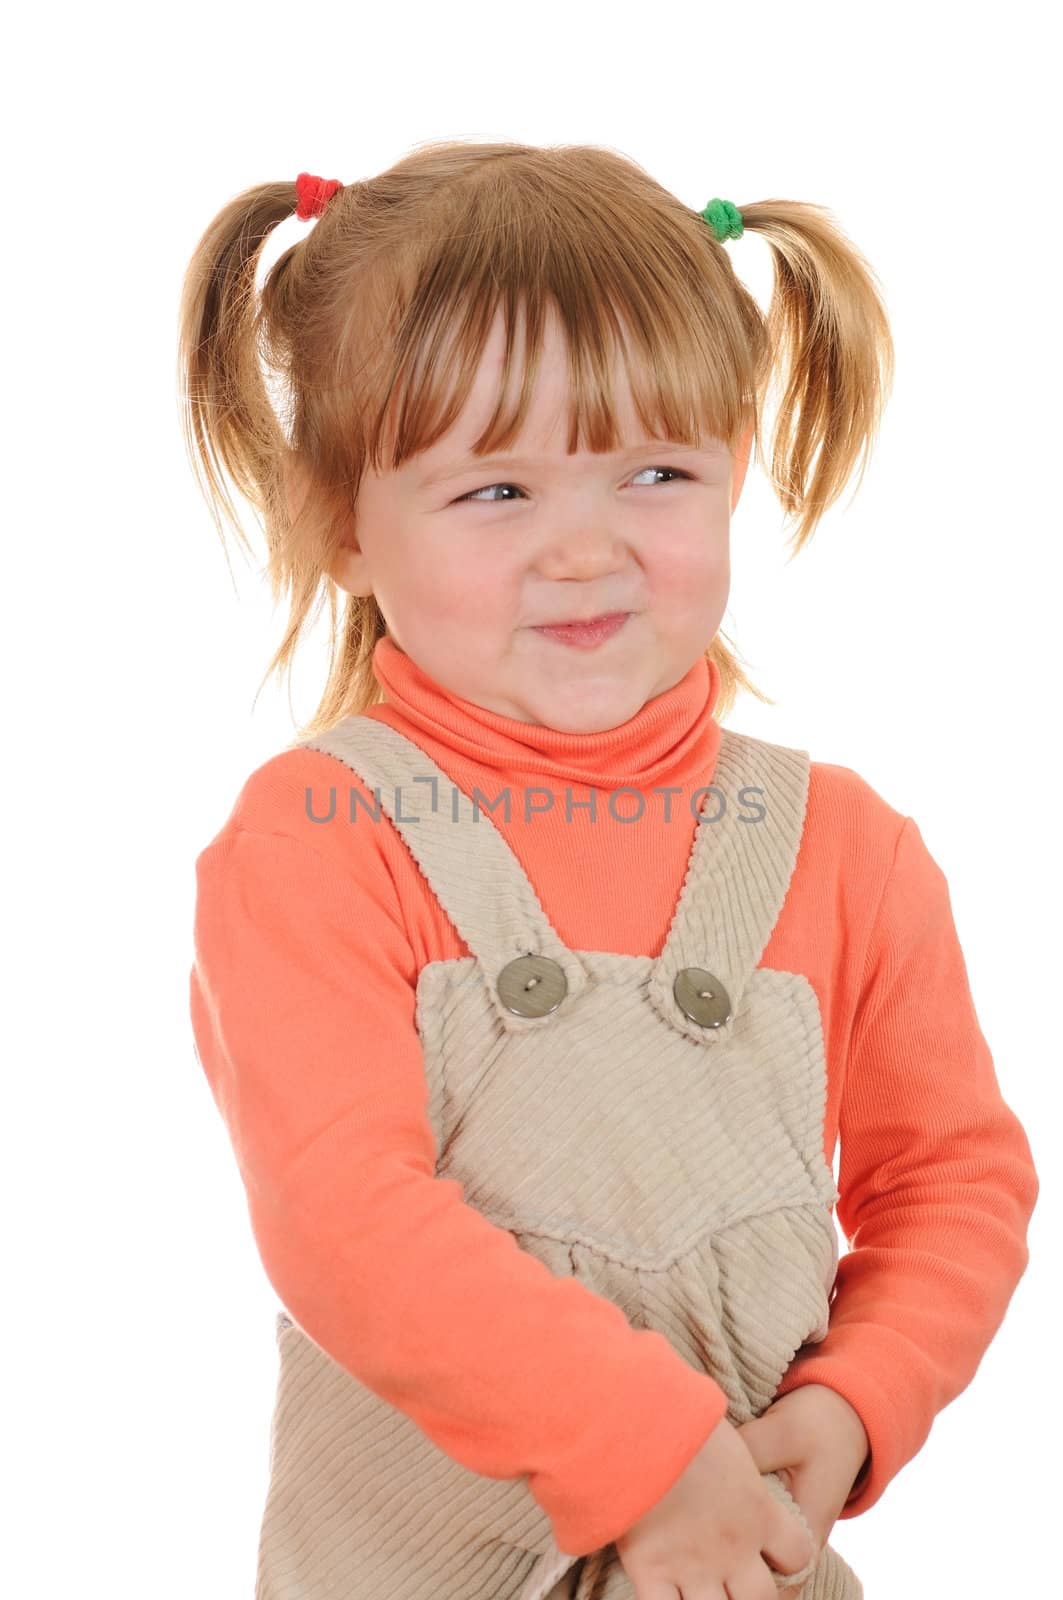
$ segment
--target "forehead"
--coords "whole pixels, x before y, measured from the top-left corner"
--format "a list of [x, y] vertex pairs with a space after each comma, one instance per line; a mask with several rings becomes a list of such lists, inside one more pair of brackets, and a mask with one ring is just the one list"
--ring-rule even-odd
[[[508, 412], [514, 408], [526, 378], [530, 385], [529, 405], [521, 428], [501, 454], [541, 459], [566, 454], [570, 430], [572, 393], [571, 355], [561, 320], [554, 306], [545, 310], [538, 363], [534, 374], [526, 374], [525, 328], [522, 316], [516, 321], [510, 373], [505, 375], [505, 325], [501, 308], [496, 312], [464, 406], [453, 426], [415, 459], [419, 477], [466, 459], [475, 460], [473, 445], [485, 433], [500, 404]], [[639, 419], [620, 349], [609, 351], [610, 398], [623, 444], [643, 440], [647, 431]]]
[[[401, 483], [419, 488], [487, 463], [550, 469], [577, 458], [618, 459], [654, 443], [712, 451], [726, 447], [702, 424], [678, 421], [704, 411], [700, 395], [668, 385], [669, 364], [662, 367], [656, 351], [640, 345], [633, 361], [623, 317], [581, 325], [571, 345], [554, 301], [545, 303], [535, 351], [529, 349], [523, 304], [515, 309], [509, 331], [500, 305], [479, 327], [467, 320], [431, 342], [431, 356], [402, 402], [404, 444], [399, 452], [384, 439], [383, 471], [394, 469]], [[641, 415], [629, 376], [629, 360], [645, 410]]]
[[[555, 306], [548, 306], [544, 319], [540, 351], [534, 373], [528, 372], [523, 319], [516, 320], [510, 375], [503, 389], [506, 332], [501, 314], [497, 311], [459, 423], [452, 432], [465, 449], [486, 430], [500, 399], [514, 403], [525, 380], [530, 390], [527, 416], [511, 448], [531, 454], [565, 453], [573, 391], [572, 351]], [[608, 349], [608, 389], [622, 437], [631, 439], [643, 433], [620, 348]]]

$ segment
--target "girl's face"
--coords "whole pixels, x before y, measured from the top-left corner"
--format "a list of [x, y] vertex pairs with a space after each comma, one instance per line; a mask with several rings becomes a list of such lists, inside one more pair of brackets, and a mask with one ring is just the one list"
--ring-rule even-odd
[[[475, 459], [468, 448], [487, 424], [500, 378], [505, 329], [498, 315], [465, 412], [447, 435], [392, 474], [364, 473], [347, 542], [330, 570], [337, 584], [354, 595], [374, 594], [394, 643], [433, 679], [457, 696], [504, 716], [570, 733], [613, 729], [681, 680], [712, 642], [724, 615], [729, 593], [729, 519], [742, 487], [746, 461], [712, 439], [702, 449], [645, 440], [622, 374], [614, 372], [624, 444], [617, 454], [565, 453], [566, 361], [560, 328], [552, 307], [538, 383], [526, 426], [511, 455]], [[627, 612], [622, 627], [592, 649], [577, 649], [537, 631], [537, 625]]]

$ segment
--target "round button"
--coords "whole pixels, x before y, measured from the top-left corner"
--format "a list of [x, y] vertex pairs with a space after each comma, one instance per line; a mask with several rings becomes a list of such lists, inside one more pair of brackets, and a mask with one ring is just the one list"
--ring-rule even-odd
[[685, 1015], [703, 1027], [718, 1028], [731, 1020], [731, 1006], [729, 997], [723, 984], [709, 971], [694, 967], [679, 970], [673, 985], [674, 997]]
[[553, 1011], [559, 1006], [567, 991], [567, 980], [561, 965], [543, 955], [529, 954], [511, 961], [500, 972], [497, 983], [498, 994], [509, 1011], [525, 1017], [540, 1017]]

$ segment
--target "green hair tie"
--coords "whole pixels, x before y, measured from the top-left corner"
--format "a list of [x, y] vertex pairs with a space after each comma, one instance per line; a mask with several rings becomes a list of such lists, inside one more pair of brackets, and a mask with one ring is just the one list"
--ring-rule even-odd
[[699, 214], [712, 228], [718, 241], [740, 238], [744, 232], [740, 211], [729, 201], [714, 197]]

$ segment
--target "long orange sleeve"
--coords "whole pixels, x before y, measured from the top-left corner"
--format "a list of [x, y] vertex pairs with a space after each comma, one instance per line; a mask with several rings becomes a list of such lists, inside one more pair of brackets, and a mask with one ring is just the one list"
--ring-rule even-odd
[[[336, 830], [310, 821], [306, 799], [337, 783], [337, 764], [320, 753], [294, 748], [263, 764], [246, 783], [224, 827], [198, 858], [191, 1010], [197, 1052], [232, 1140], [263, 1265], [280, 1298], [310, 1337], [362, 1382], [407, 1414], [445, 1453], [488, 1477], [526, 1477], [564, 1552], [580, 1555], [616, 1537], [667, 1493], [726, 1411], [723, 1392], [653, 1331], [633, 1329], [618, 1307], [550, 1271], [464, 1201], [459, 1184], [438, 1178], [413, 1001], [422, 966], [468, 954], [391, 824]], [[804, 836], [789, 896], [760, 964], [805, 973], [819, 997], [829, 1074], [823, 1150], [829, 1163], [841, 1134], [838, 1217], [853, 1248], [841, 1261], [828, 1338], [796, 1359], [779, 1392], [811, 1380], [839, 1389], [863, 1417], [871, 1445], [870, 1472], [843, 1514], [865, 1511], [924, 1440], [935, 1413], [967, 1384], [1026, 1265], [1025, 1229], [1038, 1189], [1025, 1133], [1003, 1100], [974, 1013], [943, 878], [916, 829], [849, 769], [813, 763]], [[411, 738], [468, 792], [534, 783], [692, 789], [711, 781], [719, 728], [708, 716], [718, 684], [702, 665], [621, 729], [587, 737], [525, 727], [449, 698], [384, 639], [374, 660], [386, 678], [390, 702], [372, 712]], [[495, 818], [569, 947], [658, 954], [681, 886], [695, 823], [677, 800], [671, 824], [624, 826], [600, 809]], [[344, 769], [346, 782], [374, 803], [361, 781]]]
[[299, 839], [233, 830], [199, 857], [192, 1013], [199, 1054], [230, 1133], [247, 1190], [250, 1218], [265, 1270], [282, 1300], [310, 1336], [358, 1379], [411, 1417], [442, 1450], [474, 1471], [499, 1479], [529, 1474], [529, 1488], [551, 1518], [562, 1546], [580, 1554], [618, 1535], [665, 1493], [726, 1411], [726, 1398], [715, 1382], [681, 1360], [661, 1333], [632, 1329], [621, 1310], [574, 1279], [561, 1279], [463, 1200], [460, 1183], [434, 1178], [436, 1155], [413, 1011], [414, 965], [385, 872], [371, 850], [359, 855], [359, 875], [348, 879]]
[[1000, 1094], [990, 1051], [979, 1027], [944, 876], [911, 817], [904, 821], [868, 948], [841, 1104], [838, 1218], [851, 1247], [839, 1263], [827, 1337], [799, 1354], [780, 1385], [779, 1396], [812, 1381], [838, 1390], [860, 1414], [871, 1444], [869, 1468], [858, 1480], [841, 1517], [856, 1516], [872, 1506], [896, 1472], [922, 1447], [936, 1414], [969, 1384], [1029, 1261], [1025, 1235], [1039, 1187], [1025, 1131]]

